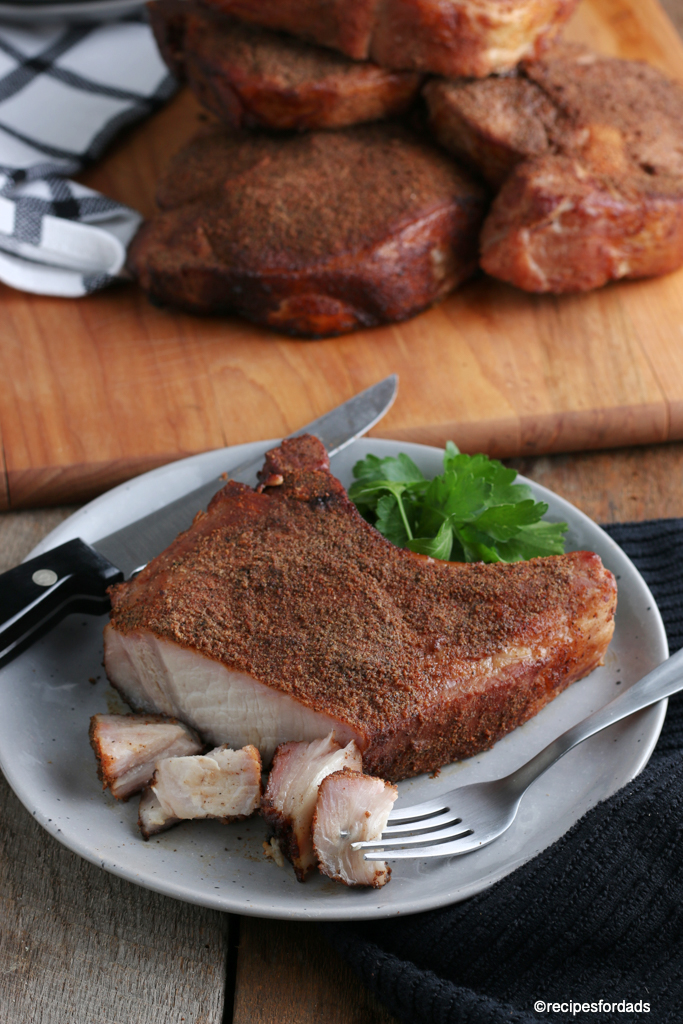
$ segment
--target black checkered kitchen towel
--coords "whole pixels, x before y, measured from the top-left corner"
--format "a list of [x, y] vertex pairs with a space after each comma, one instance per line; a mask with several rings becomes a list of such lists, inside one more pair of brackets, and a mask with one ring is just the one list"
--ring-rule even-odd
[[131, 18], [117, 22], [77, 25], [60, 23], [25, 26], [0, 24], [0, 280], [16, 288], [35, 293], [72, 297], [84, 295], [106, 284], [123, 272], [126, 248], [140, 222], [140, 214], [68, 179], [97, 157], [121, 128], [151, 113], [174, 92], [175, 83], [161, 59], [149, 27], [141, 19]]

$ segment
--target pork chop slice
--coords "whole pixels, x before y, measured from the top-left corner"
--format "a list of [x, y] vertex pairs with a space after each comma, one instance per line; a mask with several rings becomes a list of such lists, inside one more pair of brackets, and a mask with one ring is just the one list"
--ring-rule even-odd
[[[510, 564], [458, 564], [432, 560], [395, 547], [362, 518], [329, 468], [327, 453], [317, 439], [306, 436], [285, 442], [267, 455], [262, 479], [272, 484], [256, 490], [230, 480], [193, 524], [132, 580], [112, 588], [112, 617], [105, 631], [105, 666], [110, 680], [134, 706], [146, 709], [172, 706], [176, 715], [213, 740], [243, 746], [243, 720], [264, 736], [263, 751], [272, 742], [273, 724], [290, 741], [325, 737], [333, 728], [340, 744], [355, 739], [367, 773], [395, 780], [433, 769], [487, 748], [600, 663], [612, 635], [616, 595], [615, 579], [594, 553], [580, 552]], [[142, 644], [178, 653], [174, 672], [160, 672], [155, 659], [136, 656]], [[246, 719], [233, 722], [229, 710], [244, 699], [250, 704]], [[244, 688], [236, 698], [232, 685], [237, 674]]]
[[669, 273], [683, 265], [683, 178], [634, 172], [623, 175], [593, 160], [558, 155], [518, 165], [502, 188], [481, 233], [481, 266], [487, 273], [530, 292], [559, 294], [594, 289], [615, 280], [649, 277]]
[[381, 122], [334, 131], [280, 136], [214, 129], [196, 138], [175, 157], [157, 192], [160, 213], [144, 225], [129, 249], [129, 266], [153, 301], [205, 313], [233, 312], [283, 332], [306, 337], [326, 336], [408, 318], [446, 295], [476, 271], [479, 229], [488, 205], [485, 190], [426, 139], [397, 124]]
[[227, 823], [248, 817], [259, 808], [261, 795], [261, 760], [258, 750], [251, 745], [235, 751], [224, 744], [202, 755], [163, 758], [158, 761], [150, 784], [141, 797], [139, 813], [139, 827], [145, 839], [183, 820], [214, 819]]
[[438, 140], [500, 189], [481, 233], [481, 265], [488, 273], [530, 291], [557, 293], [595, 288], [615, 279], [643, 277], [668, 272], [683, 264], [683, 88], [646, 64], [598, 56], [580, 47], [564, 45], [540, 60], [525, 62], [518, 77], [476, 82], [429, 82], [425, 89], [431, 123]]
[[125, 800], [145, 787], [151, 780], [157, 760], [166, 757], [191, 755], [201, 752], [203, 744], [195, 732], [174, 718], [158, 714], [136, 715], [97, 714], [91, 718], [89, 736], [98, 764], [98, 776], [116, 799]]
[[295, 742], [281, 744], [277, 749], [261, 806], [261, 813], [272, 829], [280, 850], [293, 865], [298, 879], [303, 882], [309, 870], [316, 865], [317, 859], [313, 849], [311, 831], [313, 818], [321, 782], [328, 775], [346, 768], [358, 772], [362, 772], [362, 757], [354, 741], [342, 748], [331, 732], [326, 738], [309, 743]]
[[483, 76], [510, 70], [523, 58], [537, 55], [557, 33], [576, 7], [578, 0], [261, 0], [257, 5], [250, 0], [206, 0], [211, 7], [259, 25], [288, 32], [338, 50], [357, 60], [372, 59], [384, 67], [415, 70], [448, 76]]
[[321, 873], [348, 886], [367, 886], [378, 889], [390, 880], [391, 870], [385, 861], [365, 861], [365, 850], [352, 850], [352, 842], [380, 840], [399, 790], [395, 786], [380, 779], [347, 769], [343, 769], [325, 777], [321, 784], [313, 816], [312, 843]]
[[177, 77], [186, 79], [202, 104], [230, 127], [299, 130], [342, 127], [403, 114], [416, 98], [424, 78], [416, 72], [394, 71], [369, 62], [355, 62], [337, 52], [230, 18], [191, 0], [155, 0], [147, 5], [151, 24], [163, 58]]

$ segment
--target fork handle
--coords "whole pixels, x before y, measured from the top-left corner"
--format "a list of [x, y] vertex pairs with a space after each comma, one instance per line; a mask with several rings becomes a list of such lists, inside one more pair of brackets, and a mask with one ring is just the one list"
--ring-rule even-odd
[[558, 737], [508, 778], [511, 788], [517, 791], [520, 797], [531, 784], [567, 752], [588, 738], [642, 709], [683, 690], [683, 650], [680, 650], [653, 670], [618, 697]]

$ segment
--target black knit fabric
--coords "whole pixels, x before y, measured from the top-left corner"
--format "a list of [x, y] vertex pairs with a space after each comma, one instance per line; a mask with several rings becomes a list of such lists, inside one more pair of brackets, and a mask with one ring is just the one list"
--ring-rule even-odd
[[[361, 978], [399, 1020], [414, 1024], [534, 1024], [541, 1020], [583, 1022], [609, 1021], [679, 1024], [683, 1021], [683, 696], [672, 697], [662, 736], [649, 765], [635, 781], [593, 809], [553, 846], [482, 894], [463, 903], [405, 918], [322, 926], [326, 937], [346, 958]], [[605, 528], [634, 561], [652, 589], [664, 619], [672, 654], [683, 645], [683, 520], [662, 520], [645, 523], [613, 525]], [[548, 1003], [616, 1003], [615, 1011], [535, 1011], [538, 999]]]

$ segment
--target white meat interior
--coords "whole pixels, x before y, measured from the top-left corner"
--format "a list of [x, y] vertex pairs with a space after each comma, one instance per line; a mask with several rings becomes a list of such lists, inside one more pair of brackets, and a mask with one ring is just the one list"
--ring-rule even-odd
[[125, 799], [146, 786], [152, 777], [157, 760], [163, 757], [197, 754], [202, 748], [201, 742], [184, 724], [148, 716], [130, 715], [98, 714], [91, 719], [90, 738], [99, 762], [103, 780], [117, 799]]
[[349, 727], [327, 715], [311, 710], [294, 698], [243, 673], [232, 671], [223, 664], [169, 641], [159, 639], [151, 633], [120, 633], [109, 624], [105, 630], [105, 667], [109, 678], [127, 700], [138, 710], [155, 711], [181, 718], [198, 731], [203, 738], [216, 745], [226, 743], [235, 749], [250, 744], [258, 748], [265, 765], [269, 764], [277, 745], [288, 740], [308, 741], [325, 736], [334, 730], [341, 743], [358, 738]]
[[261, 794], [261, 761], [256, 747], [248, 746], [240, 750], [232, 750], [226, 744], [204, 755], [168, 758], [159, 761], [150, 787], [166, 815], [177, 819], [216, 818], [226, 819], [249, 816], [259, 807]]
[[320, 784], [325, 777], [346, 767], [357, 772], [362, 772], [362, 757], [354, 741], [342, 749], [331, 732], [326, 738], [309, 743], [295, 742], [283, 744], [276, 753], [264, 798], [265, 818], [276, 826], [291, 827], [297, 842], [299, 854], [293, 861], [299, 877], [304, 877], [306, 873], [316, 862], [311, 836], [311, 826]]
[[396, 786], [377, 778], [354, 772], [342, 771], [326, 777], [321, 784], [313, 820], [312, 838], [321, 873], [350, 886], [371, 886], [377, 889], [388, 882], [391, 872], [385, 861], [365, 861], [364, 851], [351, 849], [352, 842], [380, 839], [398, 793]]

